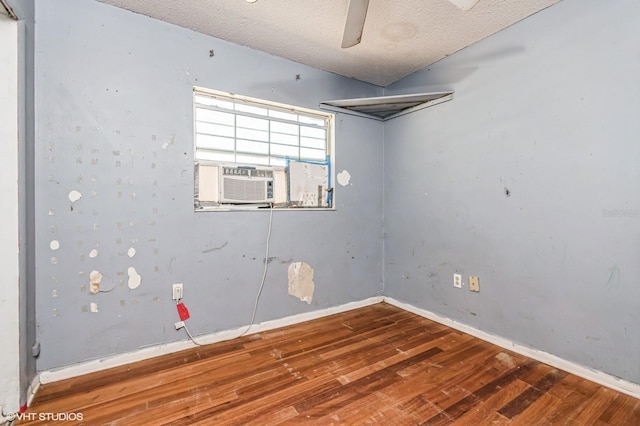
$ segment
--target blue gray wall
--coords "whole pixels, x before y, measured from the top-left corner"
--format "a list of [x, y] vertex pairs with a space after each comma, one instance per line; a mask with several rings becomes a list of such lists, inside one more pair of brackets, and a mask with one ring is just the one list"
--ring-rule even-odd
[[[635, 332], [639, 319], [637, 278], [640, 274], [639, 120], [640, 7], [635, 0], [567, 0], [385, 89], [386, 94], [455, 89], [454, 101], [384, 123], [343, 115], [337, 115], [337, 171], [349, 170], [353, 185], [337, 187], [335, 212], [274, 212], [269, 274], [256, 320], [263, 321], [363, 299], [383, 293], [503, 337], [639, 383], [640, 337]], [[260, 280], [268, 220], [268, 212], [194, 213], [192, 207], [193, 180], [191, 86], [196, 85], [314, 108], [321, 100], [382, 94], [380, 89], [94, 2], [75, 0], [55, 2], [36, 1], [35, 202], [38, 338], [43, 344], [37, 368], [44, 370], [185, 338], [172, 328], [177, 316], [170, 297], [170, 283], [183, 281], [193, 334], [208, 333], [247, 324]], [[315, 269], [316, 288], [312, 306], [287, 295], [286, 270], [292, 261], [305, 261]], [[452, 287], [452, 274], [480, 275], [481, 293]], [[89, 294], [89, 275], [93, 270], [103, 273], [102, 288], [113, 292]], [[135, 267], [143, 282], [135, 291], [127, 286], [127, 268]], [[71, 203], [68, 192], [81, 191], [82, 199]], [[52, 240], [59, 241], [60, 249], [50, 250]], [[384, 256], [381, 249], [383, 224], [385, 236]], [[137, 249], [134, 258], [126, 254], [130, 247]]]
[[[635, 0], [566, 0], [387, 88], [385, 93], [407, 93], [432, 89], [454, 89], [457, 93], [451, 102], [388, 122], [385, 128], [385, 295], [578, 363], [640, 383], [640, 289], [638, 282], [640, 275], [640, 124], [640, 26], [640, 3]], [[469, 275], [479, 275], [481, 292], [477, 294], [452, 287], [453, 273], [461, 273], [466, 285]]]
[[[197, 85], [316, 109], [322, 99], [379, 95], [383, 89], [304, 66], [93, 1], [73, 0], [55, 2], [36, 0], [36, 44], [35, 93], [36, 97], [35, 190], [38, 338], [42, 346], [37, 368], [44, 370], [185, 338], [184, 332], [173, 330], [178, 315], [171, 297], [171, 283], [184, 282], [185, 302], [193, 316], [188, 323], [192, 335], [204, 334], [248, 324], [262, 274], [269, 212], [193, 212], [192, 86]], [[336, 169], [350, 171], [352, 185], [336, 188], [337, 211], [275, 211], [273, 217], [269, 270], [255, 321], [259, 322], [330, 307], [379, 295], [382, 289], [382, 124], [361, 118], [338, 115], [336, 119]], [[315, 270], [313, 303], [309, 305], [287, 294], [287, 267], [297, 261], [307, 262]], [[101, 288], [110, 292], [89, 294], [89, 278], [92, 271], [103, 273]], [[133, 290], [128, 287], [129, 267], [142, 276], [141, 286]], [[77, 190], [83, 197], [73, 203], [67, 195]], [[51, 250], [51, 241], [59, 243], [59, 249]], [[127, 255], [132, 246], [136, 256]]]

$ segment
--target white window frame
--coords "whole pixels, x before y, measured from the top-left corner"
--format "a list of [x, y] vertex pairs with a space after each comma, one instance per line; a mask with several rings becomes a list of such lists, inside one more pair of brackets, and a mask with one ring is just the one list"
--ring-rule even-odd
[[[197, 172], [199, 165], [217, 164], [223, 167], [231, 165], [264, 168], [285, 169], [291, 160], [325, 165], [328, 169], [328, 186], [331, 205], [304, 209], [308, 210], [335, 210], [335, 201], [333, 190], [335, 157], [334, 153], [335, 117], [334, 113], [279, 103], [196, 86], [193, 89], [193, 152], [196, 169], [196, 179], [200, 179]], [[246, 205], [236, 206], [222, 205], [202, 207], [198, 202], [196, 193], [196, 211], [220, 210], [255, 209], [259, 206]], [[286, 205], [280, 203], [274, 207], [299, 210], [294, 200], [289, 200]], [[257, 124], [266, 127], [255, 130], [239, 125], [243, 120], [251, 125]], [[285, 128], [284, 132], [278, 134], [277, 127]], [[278, 186], [285, 184], [288, 192], [288, 183], [280, 182]], [[243, 145], [250, 148], [243, 150], [239, 145]], [[279, 155], [278, 150], [287, 154]], [[251, 139], [255, 133], [256, 139]], [[200, 182], [196, 182], [197, 189]], [[256, 151], [251, 151], [256, 146]]]

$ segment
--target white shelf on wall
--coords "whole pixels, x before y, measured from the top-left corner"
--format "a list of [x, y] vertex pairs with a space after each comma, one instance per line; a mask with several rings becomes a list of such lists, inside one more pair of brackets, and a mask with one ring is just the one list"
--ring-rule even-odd
[[320, 109], [360, 116], [378, 120], [385, 121], [451, 100], [453, 97], [453, 91], [445, 91], [443, 92], [423, 93], [406, 95], [374, 97], [324, 101], [320, 103]]

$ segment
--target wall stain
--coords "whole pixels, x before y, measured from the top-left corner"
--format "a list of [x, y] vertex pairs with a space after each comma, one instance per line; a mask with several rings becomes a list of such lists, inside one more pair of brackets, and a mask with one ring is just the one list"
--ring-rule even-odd
[[617, 264], [614, 264], [609, 270], [609, 278], [607, 282], [606, 286], [608, 286], [614, 283], [618, 283], [620, 280], [620, 272], [619, 268]]
[[220, 250], [227, 246], [228, 244], [228, 242], [225, 242], [225, 243], [218, 247], [211, 248], [206, 250], [203, 250], [202, 253], [205, 254], [215, 251]]

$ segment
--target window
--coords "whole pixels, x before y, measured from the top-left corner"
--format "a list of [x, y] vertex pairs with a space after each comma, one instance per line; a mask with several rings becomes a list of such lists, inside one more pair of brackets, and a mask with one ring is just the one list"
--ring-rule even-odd
[[[234, 205], [252, 206], [267, 203], [276, 207], [332, 207], [331, 175], [333, 124], [333, 114], [195, 87], [194, 92], [194, 130], [196, 173], [196, 210]], [[298, 173], [300, 165], [313, 173]], [[309, 177], [310, 182], [299, 182], [300, 177]], [[294, 182], [296, 190], [293, 195], [289, 189]], [[304, 190], [298, 188], [311, 188], [311, 192]]]
[[299, 160], [317, 162], [328, 162], [329, 152], [331, 116], [325, 113], [228, 94], [197, 88], [194, 91], [196, 160], [233, 163], [286, 166], [288, 160]]

